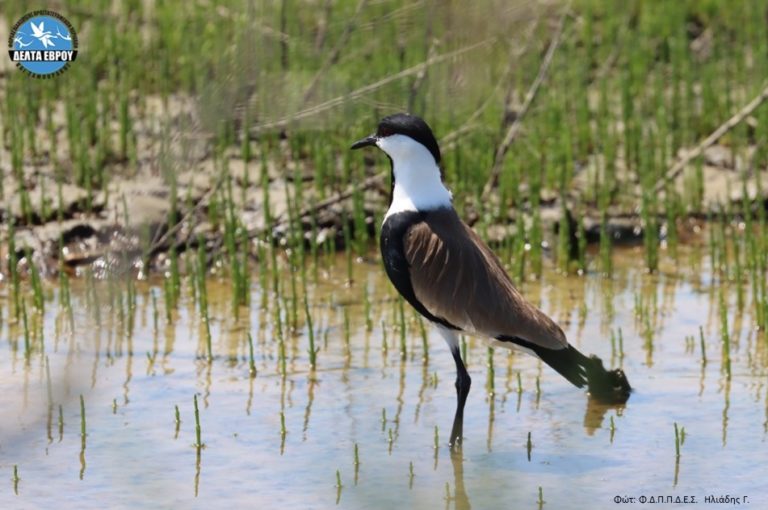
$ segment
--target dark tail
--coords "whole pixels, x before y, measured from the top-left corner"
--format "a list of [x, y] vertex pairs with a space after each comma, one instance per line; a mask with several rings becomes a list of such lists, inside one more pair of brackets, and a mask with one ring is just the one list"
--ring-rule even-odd
[[627, 401], [632, 389], [622, 369], [605, 370], [601, 359], [594, 355], [587, 357], [569, 344], [567, 348], [553, 350], [541, 346], [518, 337], [502, 336], [496, 336], [496, 340], [512, 342], [533, 351], [537, 356], [573, 384], [580, 388], [587, 386], [591, 397], [603, 403], [612, 404], [621, 404]]
[[626, 402], [631, 392], [631, 387], [622, 369], [605, 370], [601, 359], [594, 355], [587, 357], [570, 345], [566, 349], [553, 350], [539, 347], [534, 351], [542, 360], [576, 386], [581, 388], [587, 385], [590, 396], [603, 403], [618, 404]]

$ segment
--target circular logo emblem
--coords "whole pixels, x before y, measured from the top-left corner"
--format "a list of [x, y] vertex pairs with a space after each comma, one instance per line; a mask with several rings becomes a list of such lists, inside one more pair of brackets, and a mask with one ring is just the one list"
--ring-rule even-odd
[[8, 44], [10, 57], [17, 67], [31, 76], [41, 78], [53, 77], [65, 71], [71, 62], [76, 59], [78, 46], [77, 35], [70, 22], [58, 13], [47, 10], [41, 10], [26, 14], [16, 23], [11, 31]]

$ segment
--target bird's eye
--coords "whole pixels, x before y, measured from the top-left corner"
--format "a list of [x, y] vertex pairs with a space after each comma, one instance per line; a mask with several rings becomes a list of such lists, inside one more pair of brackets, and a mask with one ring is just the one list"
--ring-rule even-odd
[[380, 136], [381, 138], [391, 136], [389, 135], [395, 134], [393, 130], [387, 127], [383, 126], [379, 127], [377, 134], [379, 138]]

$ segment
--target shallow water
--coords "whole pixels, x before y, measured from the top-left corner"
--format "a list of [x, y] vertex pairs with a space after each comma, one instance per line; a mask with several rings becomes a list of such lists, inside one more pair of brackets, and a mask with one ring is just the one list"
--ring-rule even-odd
[[[235, 320], [227, 280], [211, 277], [208, 283], [214, 361], [205, 360], [204, 326], [187, 287], [171, 324], [165, 319], [160, 281], [139, 285], [132, 334], [126, 314], [110, 304], [109, 284], [97, 283], [98, 315], [84, 280], [73, 281], [74, 332], [59, 304], [59, 289], [48, 283], [46, 312], [40, 319], [44, 340], [25, 358], [23, 324], [13, 321], [10, 291], [0, 286], [0, 508], [31, 508], [55, 504], [59, 508], [174, 508], [185, 506], [284, 508], [536, 508], [541, 487], [544, 508], [614, 508], [614, 497], [692, 497], [703, 506], [707, 495], [745, 497], [754, 509], [768, 504], [768, 481], [754, 469], [764, 464], [768, 426], [767, 339], [754, 329], [748, 289], [743, 312], [737, 312], [735, 286], [724, 287], [731, 341], [731, 379], [723, 371], [718, 282], [698, 248], [686, 247], [676, 262], [665, 260], [658, 275], [646, 275], [638, 266], [643, 254], [634, 248], [615, 252], [615, 275], [562, 276], [547, 268], [542, 280], [523, 283], [524, 293], [559, 322], [573, 344], [586, 353], [596, 353], [610, 366], [623, 366], [635, 391], [624, 408], [600, 406], [531, 356], [497, 351], [493, 354], [493, 396], [489, 395], [488, 349], [480, 340], [468, 339], [468, 368], [474, 383], [467, 403], [462, 454], [452, 457], [446, 443], [455, 405], [454, 364], [439, 335], [428, 329], [428, 355], [425, 359], [419, 323], [405, 306], [407, 356], [400, 357], [399, 303], [377, 262], [355, 263], [353, 284], [347, 286], [345, 258], [322, 264], [318, 284], [308, 283], [308, 297], [318, 351], [316, 372], [310, 371], [302, 298], [298, 297], [299, 332], [285, 336], [287, 374], [282, 377], [274, 315], [278, 302], [285, 321], [291, 314], [290, 285], [284, 285], [281, 298], [267, 294], [267, 310], [261, 310], [262, 294], [254, 278], [251, 311], [240, 309], [241, 320]], [[196, 449], [193, 395], [199, 396], [202, 449]], [[252, 333], [257, 376], [249, 377], [247, 331]], [[370, 294], [372, 330], [366, 330], [363, 288]], [[685, 438], [676, 461], [674, 423], [685, 429]], [[86, 407], [86, 437], [81, 437], [80, 394]], [[707, 363], [702, 362], [698, 327], [705, 337]], [[155, 331], [151, 291], [157, 295], [158, 327]], [[181, 423], [175, 423], [174, 406], [179, 406]], [[13, 480], [13, 465], [18, 465], [19, 482]], [[638, 305], [648, 312], [637, 319]], [[281, 410], [287, 433], [281, 434]]]

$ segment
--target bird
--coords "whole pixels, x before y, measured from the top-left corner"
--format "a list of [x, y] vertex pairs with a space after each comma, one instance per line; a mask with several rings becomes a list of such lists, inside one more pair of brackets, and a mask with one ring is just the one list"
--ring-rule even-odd
[[32, 36], [36, 38], [43, 44], [44, 48], [48, 48], [48, 46], [55, 47], [55, 45], [50, 38], [57, 36], [53, 36], [51, 31], [46, 31], [44, 21], [41, 21], [39, 25], [36, 25], [34, 22], [30, 21], [30, 25], [33, 32]]
[[26, 43], [25, 44], [19, 35], [18, 35], [14, 37], [13, 42], [18, 45], [20, 49], [28, 46], [32, 44], [32, 42]]
[[420, 117], [405, 112], [383, 117], [375, 133], [352, 143], [351, 150], [378, 146], [390, 159], [391, 179], [390, 201], [380, 230], [380, 249], [385, 272], [400, 295], [421, 315], [431, 322], [448, 345], [456, 366], [457, 403], [449, 443], [452, 450], [460, 448], [463, 440], [464, 407], [470, 390], [471, 379], [461, 357], [459, 341], [461, 333], [482, 337], [492, 346], [522, 351], [536, 356], [578, 388], [587, 386], [590, 397], [609, 404], [624, 404], [632, 389], [622, 369], [607, 370], [598, 357], [584, 355], [568, 342], [562, 329], [542, 311], [527, 301], [514, 285], [499, 259], [482, 239], [459, 216], [452, 204], [452, 194], [445, 185], [439, 145], [429, 125]]
[[57, 37], [63, 40], [70, 41], [71, 41], [71, 35], [69, 34], [65, 35], [61, 34], [59, 27], [57, 27], [57, 33], [56, 37]]

